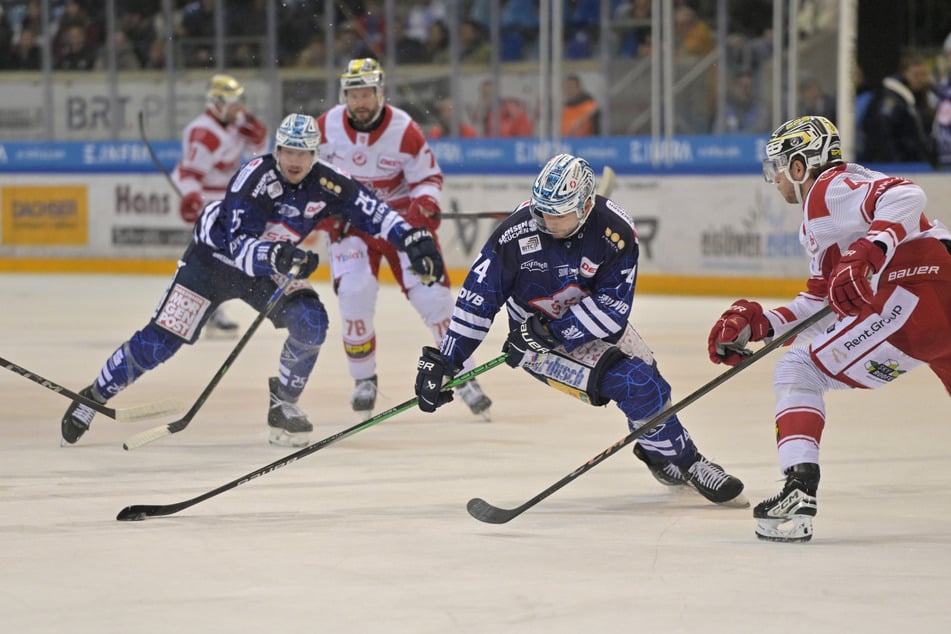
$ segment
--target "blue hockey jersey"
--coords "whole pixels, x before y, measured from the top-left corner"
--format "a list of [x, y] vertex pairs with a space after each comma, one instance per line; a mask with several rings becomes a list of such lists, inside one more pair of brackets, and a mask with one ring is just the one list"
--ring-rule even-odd
[[376, 237], [384, 238], [397, 245], [411, 228], [389, 205], [379, 200], [365, 187], [356, 180], [326, 163], [318, 161], [308, 175], [298, 184], [292, 186], [278, 171], [273, 155], [262, 155], [252, 160], [235, 174], [222, 201], [210, 203], [204, 209], [195, 227], [195, 247], [199, 256], [210, 257], [240, 269], [249, 276], [269, 275], [273, 272], [267, 262], [254, 257], [263, 250], [255, 248], [265, 243], [288, 240], [298, 245], [324, 218], [334, 215], [344, 218], [354, 227]]
[[639, 250], [635, 228], [629, 215], [611, 200], [596, 195], [595, 204], [580, 232], [563, 241], [539, 230], [526, 202], [496, 228], [472, 266], [458, 295], [449, 330], [441, 342], [441, 353], [457, 368], [472, 354], [488, 333], [496, 313], [505, 305], [512, 328], [536, 312], [547, 319], [553, 335], [567, 351], [598, 338], [614, 342], [623, 334], [633, 302]]

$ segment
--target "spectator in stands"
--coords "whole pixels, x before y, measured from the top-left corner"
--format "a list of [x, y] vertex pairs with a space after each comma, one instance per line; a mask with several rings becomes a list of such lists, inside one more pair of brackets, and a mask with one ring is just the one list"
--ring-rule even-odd
[[137, 7], [119, 14], [117, 27], [126, 34], [127, 38], [139, 61], [140, 66], [144, 66], [148, 59], [149, 50], [156, 37], [156, 32], [154, 27], [153, 16], [146, 12], [144, 7]]
[[526, 50], [533, 47], [537, 40], [537, 35], [539, 27], [538, 4], [535, 0], [507, 0], [502, 11], [500, 23], [502, 41], [500, 55], [502, 61], [516, 61], [526, 57]]
[[311, 36], [307, 44], [299, 53], [296, 60], [295, 65], [299, 67], [316, 68], [322, 68], [326, 60], [326, 48], [323, 34], [315, 32]]
[[432, 23], [440, 20], [444, 22], [448, 19], [443, 0], [412, 0], [411, 5], [406, 15], [405, 24], [405, 35], [424, 44], [429, 35], [429, 30]]
[[95, 50], [87, 45], [86, 30], [81, 24], [75, 24], [66, 27], [62, 34], [60, 45], [60, 52], [54, 61], [54, 67], [58, 70], [90, 70], [94, 68], [96, 56]]
[[822, 116], [834, 123], [836, 122], [836, 101], [833, 96], [823, 91], [821, 83], [815, 76], [807, 75], [802, 78], [799, 83], [799, 107], [797, 111], [813, 116]]
[[864, 72], [860, 66], [856, 64], [853, 68], [852, 76], [855, 94], [854, 109], [855, 136], [854, 147], [856, 157], [861, 157], [865, 155], [864, 146], [864, 121], [870, 104], [876, 93], [865, 80]]
[[429, 128], [427, 136], [434, 139], [439, 138], [449, 138], [453, 137], [470, 138], [474, 138], [478, 136], [476, 130], [470, 125], [464, 121], [460, 121], [458, 130], [452, 130], [452, 113], [454, 106], [451, 98], [445, 97], [439, 100], [436, 105], [435, 113], [436, 123]]
[[583, 89], [580, 77], [576, 74], [568, 74], [563, 83], [563, 92], [564, 102], [562, 107], [561, 132], [561, 137], [584, 137], [597, 135], [600, 131], [600, 113], [598, 104], [590, 94]]
[[522, 101], [514, 98], [500, 98], [498, 113], [493, 108], [494, 88], [492, 80], [484, 80], [480, 87], [480, 101], [477, 110], [481, 118], [479, 120], [483, 128], [483, 135], [487, 137], [527, 137], [533, 135], [533, 127]]
[[869, 106], [863, 125], [865, 134], [864, 155], [859, 157], [861, 163], [913, 162], [933, 162], [933, 154], [930, 135], [930, 119], [925, 108], [921, 104], [927, 100], [930, 83], [929, 73], [924, 58], [917, 54], [906, 54], [901, 60], [899, 72], [884, 79], [881, 86]]
[[[125, 70], [137, 70], [141, 69], [141, 65], [132, 45], [129, 41], [125, 32], [121, 30], [116, 30], [114, 35], [113, 46], [110, 48], [115, 51], [116, 63], [116, 69], [120, 71]], [[109, 68], [109, 63], [110, 47], [102, 47], [95, 65], [98, 70], [104, 70]]]
[[413, 38], [406, 35], [404, 22], [400, 20], [396, 20], [392, 35], [395, 39], [396, 57], [397, 64], [415, 64], [425, 62], [425, 48], [423, 43]]
[[21, 28], [19, 38], [11, 52], [10, 61], [10, 68], [16, 70], [39, 70], [42, 66], [42, 54], [40, 46], [36, 42], [36, 37], [34, 31], [30, 28]]
[[364, 11], [354, 22], [354, 27], [362, 44], [360, 51], [356, 55], [361, 58], [367, 58], [382, 59], [385, 52], [386, 22], [384, 8], [381, 0], [365, 0], [364, 5]]
[[951, 34], [950, 32], [943, 43], [943, 59], [939, 59], [939, 66], [944, 68], [946, 74], [938, 84], [936, 91], [938, 102], [932, 130], [932, 137], [936, 154], [937, 165], [945, 170], [951, 168]]
[[185, 5], [183, 10], [181, 23], [182, 35], [182, 45], [181, 49], [184, 65], [190, 68], [213, 68], [213, 40], [215, 32], [214, 8], [216, 0], [195, 0]]
[[143, 69], [161, 69], [165, 68], [165, 48], [166, 44], [164, 38], [156, 38], [150, 45], [145, 63], [143, 65]]
[[617, 52], [620, 57], [644, 57], [650, 55], [652, 46], [651, 37], [651, 0], [623, 0], [615, 7], [612, 19], [613, 24], [619, 27], [617, 31], [618, 37]]
[[10, 24], [5, 15], [3, 6], [0, 4], [0, 69], [7, 69], [11, 68], [11, 56], [13, 48], [13, 31]]
[[446, 24], [440, 20], [436, 20], [430, 25], [428, 36], [424, 44], [425, 58], [427, 62], [442, 64], [447, 64], [449, 61], [449, 33]]
[[487, 65], [491, 58], [491, 47], [486, 30], [482, 24], [473, 20], [465, 20], [460, 26], [460, 61], [466, 63]]
[[725, 110], [714, 126], [714, 132], [720, 134], [748, 134], [770, 132], [769, 113], [756, 95], [752, 73], [745, 71], [738, 71], [730, 80], [726, 97]]
[[685, 5], [681, 5], [674, 12], [674, 28], [675, 54], [679, 56], [690, 56], [699, 57], [707, 54], [714, 50], [716, 44], [711, 30], [708, 24], [698, 16], [694, 9]]

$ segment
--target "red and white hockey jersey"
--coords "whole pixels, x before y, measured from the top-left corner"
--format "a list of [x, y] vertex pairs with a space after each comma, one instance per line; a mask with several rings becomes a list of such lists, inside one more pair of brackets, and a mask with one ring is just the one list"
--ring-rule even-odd
[[[803, 220], [800, 230], [800, 241], [811, 258], [808, 291], [801, 294], [786, 306], [769, 311], [767, 315], [776, 335], [789, 330], [795, 322], [815, 312], [825, 302], [828, 280], [843, 252], [856, 240], [862, 237], [885, 244], [887, 251], [882, 270], [887, 268], [899, 244], [927, 237], [950, 240], [951, 233], [941, 222], [929, 220], [925, 215], [926, 195], [919, 186], [904, 178], [889, 176], [852, 163], [832, 168], [822, 173], [808, 192], [803, 205]], [[877, 284], [877, 278], [872, 279], [873, 286]]]
[[443, 179], [441, 171], [421, 129], [404, 110], [384, 104], [383, 120], [377, 128], [369, 132], [358, 131], [348, 122], [345, 105], [339, 104], [319, 117], [318, 124], [322, 137], [320, 149], [321, 159], [349, 173], [398, 211], [405, 212], [412, 198], [430, 196], [438, 201], [441, 194]]
[[182, 134], [183, 156], [173, 173], [173, 179], [183, 196], [196, 192], [200, 193], [205, 203], [223, 199], [230, 179], [239, 170], [243, 158], [266, 152], [267, 146], [267, 136], [259, 143], [253, 143], [239, 132], [240, 121], [225, 126], [206, 110], [186, 126]]

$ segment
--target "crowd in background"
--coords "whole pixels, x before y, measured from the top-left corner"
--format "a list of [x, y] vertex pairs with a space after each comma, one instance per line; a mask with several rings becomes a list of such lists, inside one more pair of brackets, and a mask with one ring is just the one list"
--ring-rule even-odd
[[[277, 4], [277, 64], [281, 67], [342, 67], [350, 58], [371, 57], [384, 60], [389, 49], [386, 38], [394, 36], [396, 64], [447, 64], [449, 60], [448, 0], [408, 0], [396, 4], [396, 23], [387, 28], [383, 0], [355, 0], [343, 3], [320, 0], [285, 0]], [[947, 95], [947, 60], [941, 52], [937, 57], [908, 54], [893, 76], [875, 87], [856, 79], [859, 160], [937, 160], [936, 118]], [[764, 94], [763, 70], [773, 59], [772, 4], [771, 0], [732, 0], [727, 40], [721, 47], [727, 71], [724, 103], [716, 104], [716, 68], [712, 65], [704, 78], [708, 103], [682, 133], [758, 134], [771, 132], [771, 112]], [[172, 14], [174, 38], [168, 42], [162, 0], [116, 0], [115, 64], [120, 71], [166, 68], [168, 44], [175, 46], [171, 59], [182, 69], [215, 69], [215, 0], [176, 0]], [[579, 60], [598, 56], [603, 34], [612, 58], [645, 58], [652, 55], [651, 0], [609, 0], [611, 29], [602, 34], [599, 0], [564, 0], [565, 59]], [[91, 70], [108, 68], [105, 3], [100, 0], [52, 0], [49, 26], [53, 70]], [[0, 70], [38, 70], [42, 68], [41, 39], [43, 32], [39, 0], [0, 0]], [[225, 68], [261, 68], [267, 0], [228, 0], [224, 21]], [[714, 2], [675, 0], [673, 4], [674, 59], [700, 60], [717, 52]], [[539, 0], [500, 0], [500, 37], [498, 53], [502, 63], [538, 59]], [[490, 0], [460, 0], [458, 5], [460, 62], [488, 67], [492, 53], [489, 37]], [[562, 136], [582, 136], [606, 133], [600, 127], [597, 99], [589, 93], [578, 75], [564, 77]], [[503, 94], [500, 123], [469, 112], [457, 133], [462, 136], [525, 136], [533, 134], [531, 107]], [[798, 86], [800, 111], [835, 118], [835, 100], [819, 78], [805, 68]], [[447, 135], [449, 99], [439, 98], [430, 106], [432, 136]], [[325, 41], [325, 4], [335, 25], [332, 43]], [[817, 10], [819, 2], [802, 1], [803, 16]], [[808, 20], [801, 18], [803, 35], [808, 35]]]

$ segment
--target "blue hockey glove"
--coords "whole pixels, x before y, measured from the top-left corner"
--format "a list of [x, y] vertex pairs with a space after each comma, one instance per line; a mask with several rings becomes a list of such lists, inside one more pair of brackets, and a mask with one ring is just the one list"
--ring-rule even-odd
[[289, 275], [294, 265], [299, 265], [299, 269], [296, 275], [297, 279], [304, 279], [310, 276], [316, 269], [319, 263], [319, 256], [315, 253], [298, 248], [292, 243], [288, 241], [271, 243], [267, 250], [267, 261], [273, 272], [283, 275]]
[[410, 261], [411, 269], [423, 283], [429, 286], [437, 282], [442, 278], [444, 271], [444, 262], [432, 235], [427, 229], [419, 227], [409, 230], [403, 237], [403, 250]]

